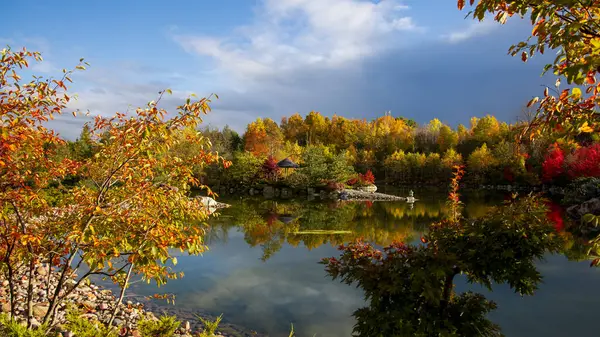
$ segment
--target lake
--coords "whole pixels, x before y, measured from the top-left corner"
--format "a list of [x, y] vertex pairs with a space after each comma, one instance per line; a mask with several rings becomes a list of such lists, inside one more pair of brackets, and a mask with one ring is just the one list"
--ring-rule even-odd
[[[351, 335], [354, 322], [352, 312], [365, 304], [360, 289], [330, 279], [319, 262], [324, 257], [338, 256], [337, 246], [360, 236], [378, 245], [385, 245], [395, 240], [410, 242], [417, 240], [430, 223], [443, 217], [448, 210], [444, 191], [415, 190], [415, 195], [419, 200], [413, 205], [402, 202], [347, 202], [337, 203], [301, 200], [276, 201], [259, 198], [220, 198], [233, 206], [222, 211], [220, 216], [211, 220], [211, 231], [207, 238], [209, 249], [203, 256], [180, 256], [176, 270], [185, 271], [185, 278], [171, 281], [160, 289], [139, 283], [132, 286], [132, 292], [139, 294], [173, 293], [177, 296], [176, 307], [201, 311], [216, 315], [223, 314], [225, 321], [274, 336], [287, 336], [292, 322], [298, 337], [313, 336], [347, 337]], [[538, 264], [545, 280], [534, 297], [520, 297], [504, 285], [496, 286], [492, 293], [461, 280], [457, 281], [457, 291], [472, 290], [479, 291], [498, 304], [498, 309], [489, 316], [491, 320], [501, 325], [505, 336], [547, 337], [552, 336], [599, 336], [596, 317], [600, 307], [600, 270], [589, 267], [589, 262], [575, 262], [557, 254]], [[465, 216], [479, 216], [486, 213], [489, 207], [502, 201], [507, 195], [478, 191], [464, 194]], [[383, 187], [380, 191], [403, 196], [409, 191]], [[314, 230], [329, 230], [325, 235]]]

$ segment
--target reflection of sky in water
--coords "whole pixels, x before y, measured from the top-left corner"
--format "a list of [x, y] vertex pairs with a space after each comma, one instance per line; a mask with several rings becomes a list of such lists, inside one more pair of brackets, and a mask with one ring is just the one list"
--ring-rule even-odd
[[[286, 246], [265, 263], [261, 261], [262, 252], [259, 247], [250, 248], [239, 234], [231, 232], [227, 244], [213, 246], [203, 257], [180, 257], [178, 266], [186, 272], [183, 279], [171, 281], [158, 291], [163, 292], [174, 292], [177, 296], [177, 305], [187, 308], [200, 308], [216, 315], [224, 313], [225, 320], [260, 331], [269, 331], [274, 337], [289, 332], [290, 323], [294, 324], [295, 330], [302, 336], [346, 336], [350, 335], [354, 321], [350, 314], [363, 304], [361, 292], [353, 287], [346, 286], [330, 280], [323, 270], [323, 266], [317, 263], [323, 257], [337, 254], [336, 249], [326, 245], [309, 251], [301, 247], [295, 248]], [[157, 290], [151, 287], [142, 289], [132, 285], [132, 291], [152, 293]]]
[[[265, 262], [261, 261], [263, 254], [260, 244], [250, 248], [242, 230], [232, 226], [228, 230], [227, 239], [213, 240], [206, 254], [197, 257], [179, 256], [177, 269], [185, 271], [184, 279], [170, 281], [167, 285], [159, 289], [141, 284], [132, 285], [132, 291], [137, 293], [172, 292], [177, 295], [177, 306], [200, 310], [216, 315], [224, 313], [224, 320], [262, 332], [267, 332], [272, 336], [287, 336], [292, 322], [299, 337], [315, 336], [350, 337], [354, 320], [351, 313], [363, 305], [363, 293], [356, 288], [331, 280], [324, 271], [324, 266], [318, 263], [321, 258], [339, 255], [335, 247], [328, 243], [308, 251], [303, 244], [294, 247], [286, 243]], [[476, 286], [474, 290], [479, 291], [498, 304], [498, 309], [490, 315], [491, 320], [501, 325], [505, 335], [510, 337], [597, 336], [596, 313], [600, 308], [600, 270], [589, 268], [589, 262], [570, 262], [561, 256], [549, 256], [546, 262], [540, 264], [540, 270], [544, 276], [544, 282], [534, 297], [521, 297], [515, 294], [506, 286], [498, 286], [492, 294]], [[471, 212], [485, 212], [485, 205], [471, 203]], [[463, 279], [457, 282], [457, 291], [466, 291], [467, 286]], [[370, 214], [381, 222], [382, 214]], [[381, 204], [373, 213], [381, 213], [383, 208]], [[393, 223], [394, 217], [389, 215], [384, 218]], [[428, 206], [429, 212], [434, 215], [437, 211]], [[364, 217], [364, 213], [358, 212], [358, 216]]]

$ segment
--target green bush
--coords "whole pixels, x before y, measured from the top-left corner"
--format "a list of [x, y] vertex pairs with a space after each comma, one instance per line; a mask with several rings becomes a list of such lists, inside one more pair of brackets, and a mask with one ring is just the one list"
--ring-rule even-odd
[[138, 322], [138, 329], [142, 337], [172, 337], [175, 331], [180, 325], [180, 323], [175, 316], [171, 316], [163, 315], [157, 320], [143, 319]]
[[310, 180], [309, 182], [309, 177], [305, 174], [304, 173], [295, 171], [285, 178], [285, 183], [287, 183], [290, 187], [295, 188], [301, 188], [309, 186]]
[[204, 326], [204, 331], [199, 334], [198, 333], [198, 337], [212, 337], [216, 331], [217, 328], [221, 321], [222, 317], [222, 315], [220, 315], [213, 321], [212, 322], [199, 316], [196, 316], [202, 323]]
[[64, 326], [65, 329], [71, 332], [78, 337], [95, 337], [99, 336], [108, 337], [115, 337], [117, 336], [116, 332], [112, 330], [112, 328], [106, 326], [102, 323], [97, 320], [91, 320], [85, 317], [82, 317], [80, 312], [73, 310], [69, 310], [66, 317], [67, 322]]
[[251, 152], [237, 152], [233, 154], [232, 166], [224, 171], [225, 179], [229, 184], [240, 184], [244, 186], [249, 186], [254, 183], [255, 183], [258, 177], [263, 160], [254, 156]]
[[564, 204], [569, 205], [580, 204], [589, 200], [600, 196], [600, 178], [587, 177], [577, 179], [570, 184], [568, 186], [565, 190], [563, 201]]
[[40, 337], [57, 336], [52, 334], [48, 335], [46, 334], [47, 326], [43, 325], [39, 327], [31, 329], [28, 329], [23, 325], [14, 320], [10, 319], [7, 315], [1, 314], [0, 317], [0, 336], [5, 337]]

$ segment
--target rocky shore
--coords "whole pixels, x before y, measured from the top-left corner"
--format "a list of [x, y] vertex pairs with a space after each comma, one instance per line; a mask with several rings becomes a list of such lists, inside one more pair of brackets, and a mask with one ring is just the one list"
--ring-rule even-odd
[[379, 201], [406, 201], [407, 198], [382, 193], [362, 191], [353, 189], [344, 189], [338, 193], [341, 199], [343, 194], [347, 200], [358, 200]]
[[[156, 306], [141, 300], [139, 302], [125, 301], [118, 309], [113, 325], [120, 328], [120, 336], [139, 336], [137, 329], [137, 323], [142, 319], [157, 320], [157, 316], [161, 314], [176, 315], [181, 322], [180, 328], [176, 332], [174, 337], [186, 337], [202, 330], [203, 326], [196, 316], [211, 319], [213, 318], [190, 311], [179, 311], [174, 308]], [[116, 299], [111, 290], [102, 288], [90, 282], [82, 284], [68, 296], [64, 303], [58, 308], [57, 323], [57, 329], [65, 337], [72, 337], [73, 333], [60, 327], [66, 322], [66, 307], [74, 309], [81, 313], [81, 317], [94, 321], [108, 322], [112, 313]], [[33, 284], [35, 290], [33, 298], [33, 318], [31, 323], [35, 326], [39, 326], [49, 306], [47, 293], [55, 289], [58, 278], [57, 273], [52, 271], [45, 265], [38, 265], [35, 270]], [[25, 324], [27, 312], [26, 303], [28, 279], [25, 273], [19, 273], [16, 278], [15, 287], [17, 299], [16, 316], [17, 321]], [[9, 314], [10, 308], [9, 281], [0, 277], [0, 311]], [[235, 337], [240, 336], [258, 336], [231, 325], [222, 323], [219, 328], [219, 332], [215, 336]], [[74, 279], [66, 281], [71, 285], [76, 283]]]

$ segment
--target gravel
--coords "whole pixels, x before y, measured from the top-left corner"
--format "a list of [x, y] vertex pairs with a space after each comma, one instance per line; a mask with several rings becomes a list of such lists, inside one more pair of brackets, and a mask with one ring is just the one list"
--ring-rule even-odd
[[[94, 284], [82, 282], [77, 289], [72, 292], [58, 308], [56, 327], [64, 337], [73, 336], [72, 332], [63, 330], [62, 326], [66, 320], [66, 306], [73, 306], [83, 313], [81, 317], [106, 323], [109, 321], [116, 299], [111, 290], [102, 288]], [[33, 317], [32, 322], [34, 326], [39, 326], [49, 307], [47, 292], [52, 293], [55, 289], [59, 277], [58, 273], [49, 269], [47, 265], [40, 264], [35, 268], [33, 284], [34, 293], [33, 298]], [[144, 308], [147, 303], [127, 301], [119, 306], [113, 325], [119, 327], [121, 332], [120, 336], [139, 336], [137, 329], [137, 324], [140, 319], [145, 318], [154, 320], [158, 319], [153, 312]], [[25, 271], [15, 274], [16, 306], [16, 321], [26, 325], [27, 310], [26, 305], [28, 278]], [[203, 329], [194, 312], [180, 312], [172, 309], [164, 313], [178, 316], [182, 323], [174, 336], [179, 337], [191, 336]], [[10, 303], [9, 282], [0, 275], [0, 312], [10, 313]], [[239, 328], [233, 328], [229, 324], [224, 325], [228, 332], [219, 332], [214, 335], [230, 337], [237, 336], [250, 336], [250, 333], [245, 333]], [[69, 279], [66, 283], [70, 285], [75, 284], [75, 279]], [[158, 306], [154, 306], [155, 312], [163, 311]], [[199, 316], [210, 319], [205, 315]]]

